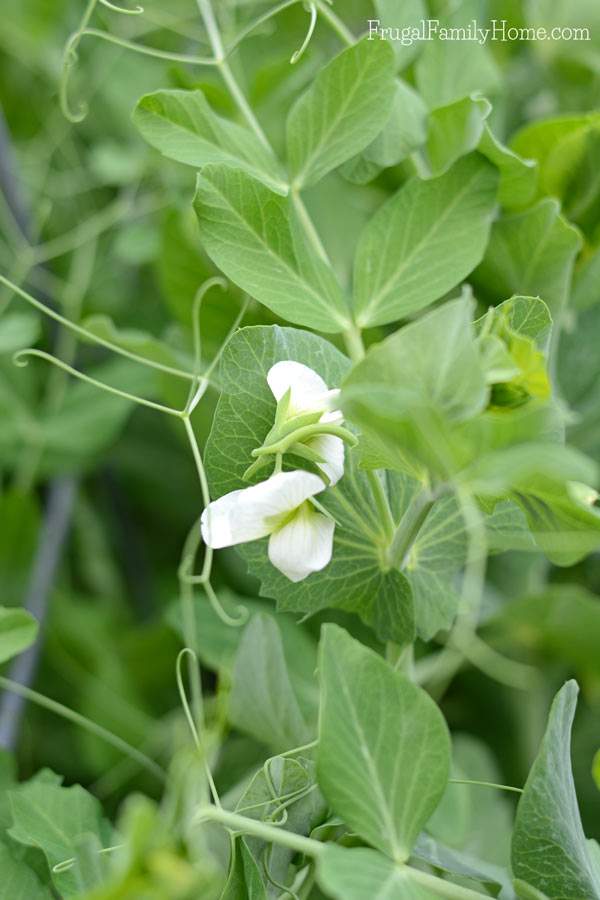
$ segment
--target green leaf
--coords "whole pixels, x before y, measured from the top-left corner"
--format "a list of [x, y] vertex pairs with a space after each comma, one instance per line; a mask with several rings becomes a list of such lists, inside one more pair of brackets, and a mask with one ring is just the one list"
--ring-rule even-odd
[[440, 881], [440, 893], [435, 892], [417, 883], [413, 874], [414, 870], [396, 863], [375, 851], [364, 848], [347, 849], [328, 843], [318, 858], [317, 869], [318, 882], [328, 895], [336, 900], [418, 900], [433, 900], [437, 897], [447, 896], [444, 890], [448, 883]]
[[428, 134], [425, 150], [426, 160], [431, 174], [435, 176], [443, 173], [459, 158], [478, 148], [484, 132], [485, 122], [491, 111], [491, 104], [485, 98], [475, 95], [457, 100], [450, 104], [436, 108], [430, 113]]
[[[240, 546], [239, 551], [248, 564], [250, 572], [261, 579], [261, 595], [275, 598], [281, 611], [313, 613], [328, 607], [335, 607], [359, 614], [382, 638], [403, 642], [414, 638], [414, 611], [408, 583], [404, 576], [383, 564], [382, 553], [389, 539], [376, 509], [372, 486], [367, 476], [358, 469], [356, 453], [346, 450], [346, 474], [335, 487], [319, 495], [319, 500], [334, 516], [338, 524], [335, 528], [333, 558], [326, 568], [297, 583], [292, 583], [268, 561], [266, 539]], [[273, 326], [241, 329], [232, 339], [223, 356], [221, 368], [222, 395], [218, 403], [206, 451], [206, 467], [213, 498], [248, 485], [241, 477], [252, 460], [251, 451], [262, 444], [274, 421], [276, 405], [267, 383], [267, 374], [272, 365], [281, 360], [295, 360], [311, 367], [333, 388], [339, 386], [350, 362], [326, 340], [299, 330]], [[257, 480], [262, 480], [264, 473], [258, 473]]]
[[595, 900], [600, 897], [600, 878], [593, 868], [582, 827], [571, 769], [570, 754], [571, 729], [576, 707], [578, 688], [574, 681], [568, 681], [557, 695], [551, 709], [546, 732], [519, 802], [512, 844], [512, 865], [514, 874], [554, 900], [587, 898]]
[[274, 193], [244, 172], [223, 166], [206, 166], [199, 177], [194, 204], [199, 219], [203, 246], [215, 264], [240, 287], [277, 314], [291, 321], [327, 332], [341, 331], [347, 326], [348, 316], [341, 290], [331, 270], [309, 245], [295, 218], [289, 200]]
[[15, 847], [7, 844], [0, 838], [0, 872], [2, 876], [0, 883], [0, 900], [52, 900], [52, 894], [49, 888], [41, 882], [34, 870], [30, 868], [25, 860], [21, 858]]
[[[101, 847], [110, 846], [112, 841], [112, 827], [103, 817], [99, 801], [77, 784], [67, 788], [59, 785], [39, 782], [29, 782], [9, 792], [13, 824], [8, 833], [12, 839], [26, 846], [41, 848], [51, 870], [57, 865], [76, 856], [77, 847], [84, 835], [91, 834], [99, 840]], [[71, 869], [51, 875], [57, 889], [66, 896], [76, 895], [81, 887], [80, 880], [81, 872]]]
[[[287, 669], [280, 632], [274, 618], [263, 614], [254, 616], [246, 627], [237, 652], [233, 673], [231, 694], [229, 700], [229, 716], [233, 725], [270, 747], [277, 753], [308, 743], [314, 736], [311, 723], [307, 722], [301, 710]], [[313, 712], [316, 720], [316, 706]]]
[[0, 606], [0, 663], [3, 663], [22, 652], [35, 641], [38, 630], [38, 624], [35, 618], [25, 610], [16, 608], [12, 609]]
[[511, 496], [524, 511], [537, 544], [553, 563], [563, 566], [572, 565], [600, 546], [600, 512], [594, 505], [595, 492], [589, 486], [597, 482], [597, 470], [595, 464], [574, 449], [556, 444], [531, 442], [482, 455], [463, 475], [477, 494], [492, 496]]
[[397, 165], [418, 148], [424, 144], [427, 136], [427, 109], [419, 95], [412, 87], [398, 77], [395, 81], [395, 91], [391, 105], [391, 110], [388, 120], [373, 142], [360, 154], [347, 162], [341, 169], [342, 174], [350, 181], [360, 184], [367, 183], [377, 176], [383, 168]]
[[553, 314], [566, 302], [574, 261], [581, 244], [579, 232], [561, 216], [559, 205], [555, 200], [541, 200], [537, 205], [524, 212], [505, 216], [494, 223], [485, 257], [473, 276], [475, 286], [482, 289], [492, 302], [513, 294], [542, 297]]
[[407, 859], [418, 834], [437, 806], [447, 784], [450, 760], [450, 740], [445, 722], [438, 708], [428, 695], [399, 672], [395, 672], [386, 661], [356, 641], [336, 625], [325, 625], [322, 632], [319, 669], [322, 691], [317, 769], [320, 786], [335, 812], [364, 840], [399, 861]]
[[[421, 49], [421, 43], [411, 38], [412, 29], [418, 29], [422, 21], [427, 19], [427, 11], [423, 0], [403, 0], [401, 12], [401, 20], [399, 20], [399, 10], [397, 0], [374, 0], [375, 10], [380, 21], [379, 29], [392, 29], [386, 36], [394, 50], [398, 70], [405, 69], [419, 53]], [[398, 30], [402, 33], [396, 38]]]
[[133, 113], [133, 121], [147, 142], [168, 158], [198, 168], [215, 163], [222, 163], [242, 169], [279, 193], [285, 194], [287, 190], [284, 173], [271, 151], [248, 129], [218, 116], [211, 108], [202, 90], [159, 90], [140, 99]]
[[367, 147], [382, 128], [387, 120], [394, 92], [394, 56], [386, 42], [364, 39], [342, 52], [320, 71], [308, 90], [300, 97], [289, 113], [287, 124], [287, 142], [289, 162], [295, 185], [299, 187], [315, 184], [325, 175]]
[[446, 105], [471, 94], [477, 91], [484, 94], [494, 93], [499, 85], [499, 71], [488, 47], [475, 41], [441, 39], [441, 28], [449, 29], [471, 27], [474, 20], [482, 21], [481, 11], [477, 0], [465, 0], [449, 15], [440, 19], [440, 34], [427, 42], [415, 66], [416, 82], [418, 90], [431, 109]]
[[422, 309], [448, 292], [463, 280], [482, 259], [487, 242], [495, 200], [497, 176], [493, 168], [480, 157], [472, 156], [460, 160], [445, 174], [436, 179], [425, 181], [413, 178], [382, 206], [367, 226], [359, 242], [355, 265], [355, 307], [358, 325], [364, 327], [391, 322]]
[[[251, 615], [260, 613], [275, 619], [280, 633], [289, 676], [303, 713], [314, 711], [318, 697], [318, 692], [314, 676], [316, 665], [316, 643], [307, 631], [300, 627], [292, 616], [280, 613], [276, 615], [274, 607], [266, 602], [239, 596], [225, 589], [220, 589], [219, 598], [227, 610], [235, 610], [240, 607], [245, 607]], [[244, 629], [231, 627], [219, 617], [205, 596], [199, 594], [194, 600], [195, 639], [191, 645], [203, 664], [216, 672], [226, 672], [231, 678], [238, 648], [244, 633]], [[185, 642], [181, 603], [178, 598], [167, 612], [167, 619]]]
[[220, 900], [267, 900], [267, 896], [258, 865], [250, 851], [244, 837], [238, 837], [233, 844], [232, 851], [234, 855], [233, 862], [222, 896]]
[[33, 312], [6, 312], [0, 320], [0, 355], [8, 355], [36, 344], [41, 332], [39, 317]]
[[501, 205], [507, 208], [517, 208], [527, 206], [535, 196], [538, 172], [537, 164], [534, 160], [523, 157], [501, 143], [491, 130], [486, 122], [478, 147], [479, 151], [500, 170], [500, 180], [498, 198]]
[[[476, 880], [485, 885], [497, 885], [507, 891], [506, 897], [512, 896], [510, 878], [504, 869], [463, 851], [456, 850], [441, 843], [424, 832], [419, 837], [413, 851], [413, 857], [422, 861], [452, 876], [465, 877]], [[485, 827], [488, 829], [488, 820]]]
[[406, 326], [372, 348], [344, 382], [342, 392], [342, 407], [350, 418], [361, 427], [387, 466], [419, 476], [425, 465], [439, 472], [446, 472], [453, 467], [452, 449], [444, 438], [448, 430], [447, 423], [459, 423], [469, 419], [486, 408], [487, 396], [483, 367], [475, 341], [472, 320], [474, 302], [465, 297], [445, 303], [417, 321]]
[[594, 210], [600, 188], [596, 162], [600, 140], [600, 116], [597, 112], [580, 115], [564, 115], [531, 123], [519, 131], [511, 141], [512, 148], [521, 155], [536, 159], [539, 164], [539, 194], [555, 197], [563, 202], [566, 216], [579, 222], [590, 207]]

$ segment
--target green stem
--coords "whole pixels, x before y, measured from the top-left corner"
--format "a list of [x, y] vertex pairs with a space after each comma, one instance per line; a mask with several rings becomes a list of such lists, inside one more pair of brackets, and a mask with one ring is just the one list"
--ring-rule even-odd
[[119, 37], [103, 30], [92, 28], [86, 28], [81, 32], [80, 37], [89, 36], [95, 37], [132, 51], [148, 56], [154, 57], [159, 59], [193, 65], [214, 66], [217, 62], [211, 57], [204, 57], [178, 53], [161, 50]]
[[5, 286], [35, 308], [86, 340], [93, 342], [117, 354], [154, 369], [191, 381], [195, 379], [194, 374], [150, 360], [137, 354], [131, 352], [110, 341], [104, 339], [61, 315], [39, 301], [16, 284], [0, 274], [0, 283]]
[[355, 37], [345, 24], [333, 11], [324, 0], [316, 0], [316, 4], [319, 12], [337, 34], [340, 38], [342, 42], [349, 46], [354, 45], [356, 41]]
[[217, 21], [210, 0], [197, 0], [197, 5], [203, 20], [213, 52], [216, 65], [237, 106], [250, 127], [264, 146], [271, 150], [270, 144], [260, 124], [254, 114], [235, 78], [227, 61]]
[[315, 858], [321, 854], [325, 848], [322, 843], [306, 837], [260, 821], [248, 818], [232, 812], [212, 806], [200, 808], [196, 818], [197, 821], [212, 821], [238, 832], [251, 835], [270, 843], [275, 843], [288, 848], [296, 852]]
[[390, 507], [387, 495], [381, 480], [376, 471], [367, 469], [366, 474], [380, 519], [386, 533], [390, 539], [394, 536], [395, 524]]
[[142, 767], [159, 779], [164, 782], [166, 777], [164, 771], [157, 763], [116, 735], [99, 725], [66, 706], [27, 687], [11, 680], [0, 676], [0, 687], [10, 691], [70, 721], [104, 741], [135, 761]]
[[183, 418], [183, 412], [151, 401], [113, 387], [77, 370], [50, 354], [39, 350], [31, 349], [29, 350], [21, 351], [13, 356], [13, 362], [22, 367], [28, 364], [26, 357], [36, 357], [42, 359], [63, 370], [74, 377], [99, 389], [129, 401], [178, 418]]
[[523, 793], [523, 789], [512, 786], [478, 780], [449, 778], [448, 783], [466, 785], [470, 785], [479, 786], [521, 794]]
[[351, 360], [355, 363], [359, 362], [365, 357], [365, 351], [361, 329], [353, 323], [344, 331], [343, 335], [347, 350]]
[[388, 551], [389, 563], [391, 567], [400, 569], [405, 565], [407, 557], [436, 499], [428, 488], [423, 488], [414, 495], [397, 528]]

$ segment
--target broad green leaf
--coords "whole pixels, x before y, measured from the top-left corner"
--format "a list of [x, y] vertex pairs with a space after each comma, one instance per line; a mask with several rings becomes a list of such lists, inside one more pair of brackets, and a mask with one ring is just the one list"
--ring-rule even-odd
[[447, 784], [450, 760], [450, 740], [445, 722], [438, 708], [428, 695], [376, 654], [359, 643], [337, 626], [325, 625], [322, 632], [319, 671], [322, 689], [317, 769], [320, 786], [333, 809], [349, 827], [369, 843], [399, 861], [407, 860], [418, 834], [436, 808]]
[[482, 259], [487, 242], [495, 200], [497, 174], [491, 165], [478, 156], [470, 156], [458, 161], [448, 172], [436, 179], [424, 181], [414, 177], [380, 208], [364, 231], [358, 246], [355, 267], [355, 307], [358, 325], [365, 327], [394, 321], [424, 308], [459, 284]]
[[51, 900], [53, 895], [48, 887], [41, 882], [34, 870], [30, 868], [25, 860], [21, 858], [14, 845], [9, 845], [0, 838], [0, 900]]
[[512, 844], [512, 865], [515, 876], [527, 882], [553, 900], [584, 898], [595, 900], [600, 897], [600, 879], [598, 871], [594, 871], [581, 822], [571, 769], [570, 752], [571, 729], [576, 707], [578, 688], [574, 681], [568, 681], [558, 693], [553, 703], [546, 732], [519, 802]]
[[[314, 675], [316, 664], [316, 643], [306, 630], [299, 626], [293, 616], [275, 612], [275, 608], [266, 602], [254, 600], [234, 594], [230, 591], [222, 589], [219, 593], [219, 598], [227, 610], [235, 611], [241, 607], [246, 608], [251, 615], [260, 613], [275, 618], [280, 633], [289, 676], [302, 711], [306, 713], [314, 711], [318, 695], [318, 691]], [[238, 648], [244, 632], [242, 628], [234, 628], [222, 621], [204, 595], [196, 595], [194, 603], [195, 640], [192, 647], [203, 664], [216, 672], [227, 672], [231, 677]], [[167, 619], [185, 641], [181, 604], [178, 598], [169, 609]]]
[[36, 344], [41, 332], [39, 317], [33, 312], [12, 312], [8, 311], [0, 319], [0, 355], [8, 355]]
[[397, 0], [374, 0], [375, 11], [379, 19], [378, 27], [383, 30], [390, 29], [387, 33], [383, 31], [387, 40], [391, 43], [395, 54], [397, 67], [400, 71], [408, 66], [421, 50], [421, 43], [414, 39], [414, 33], [428, 16], [424, 0], [403, 0], [400, 9]]
[[140, 99], [133, 113], [133, 121], [147, 142], [168, 158], [198, 168], [214, 163], [222, 163], [242, 169], [279, 193], [287, 193], [287, 186], [280, 166], [270, 150], [248, 129], [219, 116], [213, 111], [201, 90], [159, 90]]
[[491, 496], [511, 496], [523, 509], [537, 544], [553, 563], [563, 566], [572, 565], [600, 546], [600, 512], [594, 505], [595, 493], [590, 486], [597, 482], [597, 470], [594, 463], [572, 448], [557, 444], [531, 442], [482, 455], [464, 474], [464, 479], [469, 482], [476, 493]]
[[600, 180], [596, 163], [600, 144], [600, 116], [597, 112], [580, 115], [566, 115], [534, 122], [521, 129], [511, 141], [512, 148], [519, 154], [536, 159], [539, 163], [539, 194], [553, 196], [562, 201], [566, 216], [585, 225], [587, 211], [592, 213], [591, 225], [593, 224], [597, 199], [600, 191]]
[[[414, 614], [410, 588], [405, 577], [382, 564], [382, 550], [387, 541], [368, 477], [358, 469], [356, 453], [346, 450], [346, 474], [335, 487], [319, 495], [319, 500], [335, 517], [338, 524], [335, 529], [333, 558], [326, 568], [297, 583], [292, 583], [267, 560], [267, 539], [240, 546], [239, 551], [248, 564], [250, 572], [261, 580], [261, 595], [275, 598], [281, 611], [313, 613], [328, 607], [335, 607], [359, 614], [382, 638], [403, 642], [414, 638]], [[221, 367], [221, 381], [224, 392], [219, 400], [206, 450], [206, 464], [212, 498], [248, 485], [241, 477], [252, 460], [251, 451], [262, 444], [274, 421], [276, 405], [267, 383], [267, 374], [272, 365], [281, 360], [295, 360], [313, 368], [331, 388], [339, 386], [349, 366], [349, 361], [327, 341], [299, 330], [273, 326], [241, 329], [231, 341], [224, 354]], [[256, 479], [261, 481], [265, 473], [258, 473]]]
[[[37, 847], [43, 851], [50, 868], [74, 857], [78, 843], [84, 835], [90, 834], [98, 838], [101, 848], [112, 844], [112, 827], [103, 817], [99, 801], [77, 784], [67, 788], [49, 783], [29, 782], [9, 792], [13, 822], [8, 834], [12, 839], [26, 846]], [[53, 874], [53, 881], [57, 889], [65, 896], [74, 896], [80, 888], [79, 879], [80, 873], [69, 870]]]
[[294, 322], [327, 332], [341, 331], [347, 326], [348, 315], [341, 290], [332, 271], [309, 245], [297, 222], [289, 200], [279, 196], [242, 171], [216, 165], [205, 167], [198, 179], [194, 205], [199, 219], [203, 246], [215, 264], [240, 287], [277, 314]]
[[356, 422], [381, 453], [388, 466], [420, 476], [424, 464], [444, 473], [453, 467], [452, 450], [439, 436], [447, 433], [446, 423], [465, 421], [483, 410], [488, 402], [482, 362], [474, 339], [472, 320], [474, 305], [467, 297], [445, 303], [417, 321], [406, 326], [369, 350], [364, 360], [355, 367], [342, 386], [342, 405], [350, 419]]
[[[415, 870], [394, 862], [376, 851], [364, 848], [348, 849], [328, 843], [318, 859], [317, 870], [318, 882], [329, 897], [339, 900], [417, 900], [435, 900], [439, 897], [447, 897], [447, 882], [440, 881], [440, 892], [434, 892], [430, 886], [425, 887], [416, 880], [419, 876], [413, 874]], [[437, 879], [431, 878], [434, 884]]]
[[233, 673], [231, 693], [229, 700], [229, 718], [235, 726], [279, 753], [307, 743], [313, 738], [311, 723], [307, 722], [299, 706], [287, 668], [283, 650], [281, 635], [275, 620], [270, 616], [259, 614], [254, 616], [246, 627], [237, 652]]
[[477, 95], [464, 97], [449, 104], [432, 110], [429, 117], [428, 135], [424, 153], [429, 170], [433, 176], [443, 174], [459, 158], [478, 148], [484, 132], [485, 122], [491, 111], [491, 104], [484, 98]]
[[538, 173], [537, 165], [535, 160], [523, 157], [501, 143], [485, 122], [478, 149], [483, 155], [499, 169], [500, 179], [498, 194], [498, 199], [501, 205], [507, 208], [517, 208], [527, 206], [535, 195]]
[[415, 66], [417, 88], [431, 109], [446, 105], [471, 94], [476, 91], [486, 94], [495, 92], [499, 85], [499, 71], [488, 47], [472, 40], [441, 40], [441, 28], [472, 28], [473, 21], [481, 20], [481, 14], [477, 0], [465, 0], [454, 8], [451, 14], [441, 19], [439, 24], [440, 34], [434, 35], [432, 40], [427, 42]]
[[575, 257], [580, 247], [579, 232], [561, 216], [558, 202], [547, 198], [525, 212], [507, 215], [494, 223], [485, 257], [473, 276], [474, 285], [482, 290], [493, 303], [500, 298], [512, 295], [538, 296], [546, 302], [554, 315], [566, 301]]
[[22, 652], [34, 642], [38, 631], [38, 624], [35, 618], [24, 609], [14, 608], [7, 608], [0, 605], [0, 663], [3, 663]]
[[364, 39], [342, 52], [320, 71], [308, 90], [300, 97], [289, 113], [287, 124], [287, 143], [289, 163], [295, 186], [300, 187], [316, 183], [325, 175], [367, 147], [386, 123], [394, 93], [394, 56], [387, 42]]

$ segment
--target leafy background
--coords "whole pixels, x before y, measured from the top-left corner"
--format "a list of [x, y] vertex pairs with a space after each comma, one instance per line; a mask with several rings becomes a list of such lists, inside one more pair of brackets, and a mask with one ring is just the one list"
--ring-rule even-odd
[[[19, 721], [7, 692], [0, 703], [0, 821], [12, 838], [0, 844], [6, 898], [50, 897], [48, 870], [73, 854], [91, 866], [83, 886], [69, 870], [53, 878], [53, 890], [69, 896], [103, 882], [105, 861], [96, 850], [111, 843], [115, 820], [133, 847], [122, 879], [131, 897], [213, 896], [216, 835], [182, 837], [172, 823], [186, 819], [204, 791], [179, 702], [174, 669], [182, 632], [176, 575], [182, 544], [202, 505], [194, 467], [180, 424], [73, 380], [37, 361], [23, 370], [13, 366], [12, 353], [30, 345], [55, 352], [95, 378], [174, 407], [185, 403], [187, 384], [73, 339], [2, 287], [0, 295], [0, 604], [12, 611], [24, 605], [53, 534], [61, 550], [50, 578], [32, 687], [171, 765], [166, 815], [156, 814], [162, 785], [96, 736], [46, 709], [28, 703]], [[571, 445], [600, 460], [597, 345], [600, 332], [599, 166], [600, 18], [597, 2], [463, 2], [448, 9], [433, 0], [428, 13], [458, 22], [492, 15], [517, 25], [566, 23], [589, 25], [592, 41], [393, 47], [400, 79], [387, 81], [375, 103], [368, 76], [354, 106], [366, 122], [343, 133], [344, 158], [332, 147], [320, 169], [297, 167], [309, 127], [296, 107], [296, 137], [285, 134], [286, 113], [324, 64], [342, 49], [339, 38], [320, 21], [307, 52], [291, 70], [289, 61], [306, 31], [307, 15], [301, 4], [292, 5], [242, 43], [232, 64], [278, 155], [286, 148], [344, 292], [352, 282], [353, 261], [382, 240], [376, 221], [358, 238], [377, 209], [385, 232], [411, 211], [384, 204], [413, 173], [445, 177], [445, 184], [498, 180], [503, 212], [460, 207], [438, 238], [462, 235], [467, 260], [451, 252], [454, 270], [434, 283], [428, 302], [451, 290], [466, 275], [481, 311], [513, 294], [543, 297], [563, 329], [554, 360]], [[168, 153], [154, 114], [158, 101], [139, 99], [161, 89], [202, 89], [212, 112], [235, 121], [237, 112], [216, 71], [141, 55], [90, 35], [83, 37], [67, 89], [71, 108], [85, 98], [90, 112], [78, 125], [66, 121], [59, 106], [62, 48], [83, 14], [76, 0], [9, 0], [0, 29], [0, 270], [50, 306], [131, 351], [171, 367], [190, 368], [192, 357], [191, 306], [198, 287], [206, 278], [244, 263], [239, 254], [227, 259], [202, 246], [193, 207], [198, 147]], [[530, 548], [496, 553], [490, 560], [480, 632], [492, 646], [540, 673], [524, 692], [501, 684], [469, 663], [433, 692], [453, 734], [455, 774], [522, 786], [544, 733], [551, 699], [567, 677], [576, 677], [582, 689], [571, 743], [574, 777], [586, 836], [600, 839], [600, 793], [590, 763], [600, 743], [600, 569], [597, 552], [561, 569]], [[223, 625], [198, 591], [196, 598], [196, 651], [203, 665], [209, 735], [218, 789], [227, 795], [271, 753], [312, 740], [316, 718], [316, 646], [322, 622], [335, 622], [378, 651], [379, 641], [347, 604], [333, 612], [290, 602], [289, 610], [318, 613], [300, 626], [289, 612], [273, 618], [276, 583], [260, 598], [261, 547], [217, 554], [214, 584], [231, 614], [242, 602], [253, 612], [252, 633]], [[429, 828], [439, 842], [502, 866], [506, 861], [512, 797], [450, 784]], [[206, 54], [207, 38], [194, 2], [148, 0], [143, 15], [126, 17], [98, 5], [92, 27], [169, 53]], [[327, 311], [305, 322], [344, 350], [338, 326], [346, 301], [318, 266], [307, 264], [287, 283], [283, 305], [266, 295], [250, 302], [244, 325], [296, 323], [297, 285], [315, 285], [328, 296]], [[370, 344], [380, 341], [413, 312], [411, 268], [379, 273], [387, 289], [367, 310], [367, 285], [358, 271], [354, 295]], [[431, 591], [454, 592], [465, 549], [459, 532], [444, 544], [423, 542], [419, 577], [424, 604]], [[201, 316], [204, 360], [214, 358], [243, 304], [235, 284], [207, 294]], [[336, 10], [355, 34], [373, 14], [391, 23], [424, 17], [423, 3], [347, 0]], [[268, 7], [263, 2], [219, 3], [223, 32], [231, 38]], [[328, 870], [365, 872], [368, 860], [330, 857], [321, 885], [335, 896], [352, 897], [353, 883], [328, 885]], [[197, 186], [206, 205], [228, 178], [218, 153]], [[219, 394], [211, 386], [193, 420], [198, 440], [206, 442]], [[269, 164], [253, 146], [243, 145], [256, 197]], [[425, 179], [416, 188], [432, 197], [431, 226], [438, 222], [445, 195]], [[310, 760], [281, 772], [281, 784], [309, 778]], [[267, 703], [249, 691], [262, 681], [281, 692]], [[240, 849], [243, 880], [252, 882], [252, 852]], [[231, 149], [236, 140], [232, 124], [214, 140]], [[417, 274], [433, 270], [426, 252], [413, 261]], [[275, 669], [261, 672], [259, 646], [266, 647]], [[384, 47], [375, 71], [395, 68]], [[520, 878], [533, 881], [525, 845]], [[417, 657], [425, 662], [436, 645], [417, 644]], [[43, 832], [43, 809], [59, 834]], [[298, 816], [318, 818], [318, 809], [298, 808]], [[402, 202], [425, 206], [431, 201], [420, 195]], [[375, 858], [373, 879], [388, 877]], [[399, 111], [381, 131], [388, 107]], [[289, 857], [273, 860], [284, 873]], [[593, 890], [581, 882], [576, 897]], [[416, 846], [430, 862], [431, 848]]]

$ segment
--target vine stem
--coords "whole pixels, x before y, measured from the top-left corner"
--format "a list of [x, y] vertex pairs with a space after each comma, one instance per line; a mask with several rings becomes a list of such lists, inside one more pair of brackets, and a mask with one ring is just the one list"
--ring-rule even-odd
[[346, 45], [351, 46], [356, 42], [356, 38], [343, 22], [328, 5], [324, 0], [315, 0], [319, 12]]
[[316, 859], [325, 849], [325, 845], [315, 840], [257, 820], [251, 819], [223, 809], [212, 806], [206, 806], [199, 810], [196, 817], [196, 822], [209, 821], [218, 823], [232, 830], [251, 835], [268, 842], [275, 843]]
[[210, 0], [197, 0], [197, 5], [205, 25], [215, 60], [215, 64], [218, 68], [235, 102], [251, 128], [262, 143], [270, 150], [271, 146], [260, 124], [254, 114], [246, 98], [238, 84], [229, 66], [218, 26]]
[[154, 761], [119, 737], [98, 724], [62, 704], [10, 679], [0, 676], [0, 687], [12, 692], [70, 721], [93, 734], [137, 762], [142, 767], [164, 782], [166, 778], [164, 770]]
[[436, 498], [429, 489], [424, 487], [415, 494], [411, 500], [393, 537], [388, 553], [389, 564], [393, 568], [402, 568], [406, 562], [407, 557], [426, 519], [434, 504]]

